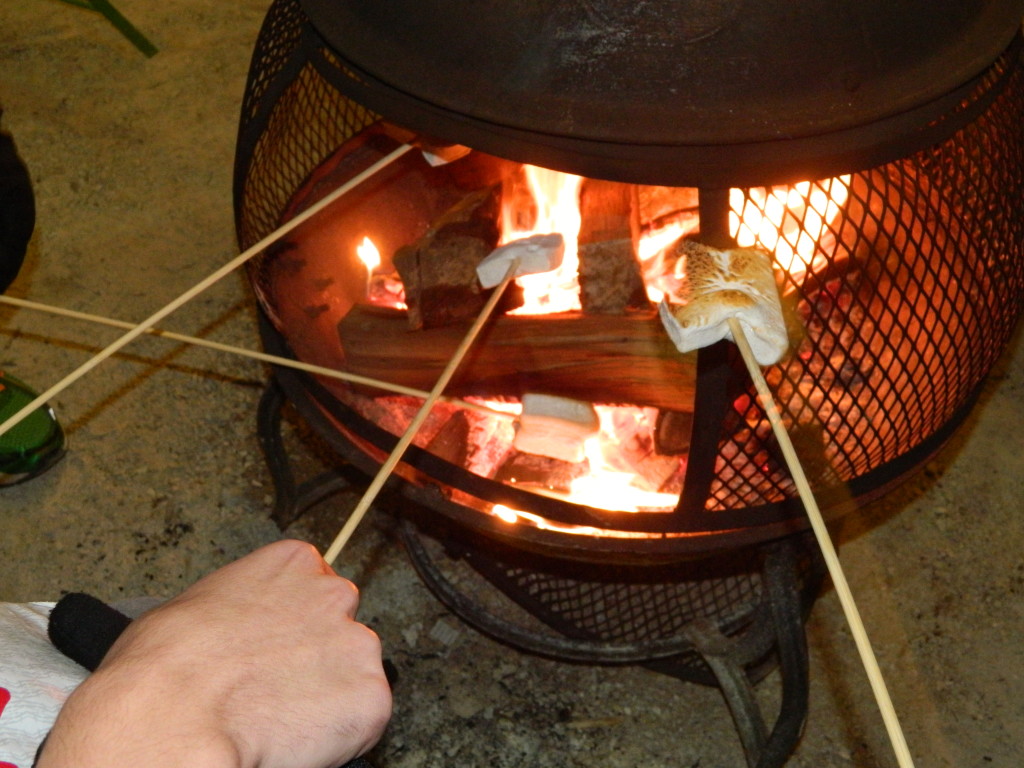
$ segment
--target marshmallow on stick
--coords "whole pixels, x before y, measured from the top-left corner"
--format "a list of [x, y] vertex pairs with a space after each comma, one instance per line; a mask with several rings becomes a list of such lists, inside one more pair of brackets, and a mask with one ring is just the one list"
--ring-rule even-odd
[[528, 392], [522, 399], [522, 409], [513, 443], [514, 447], [520, 451], [573, 463], [582, 461], [585, 456], [584, 444], [587, 439], [598, 434], [600, 430], [599, 417], [593, 406], [589, 403], [558, 396]]
[[683, 241], [678, 250], [683, 262], [684, 280], [678, 297], [684, 301], [680, 307], [663, 301], [660, 307], [661, 318], [670, 337], [681, 352], [687, 352], [710, 345], [722, 339], [734, 340], [727, 318], [736, 318], [743, 327], [758, 362], [763, 365], [775, 364], [785, 353], [789, 344], [771, 264], [764, 252], [751, 248], [719, 250], [691, 241]]
[[660, 307], [663, 324], [680, 351], [686, 352], [728, 338], [736, 343], [753, 382], [809, 519], [848, 623], [881, 713], [900, 768], [913, 768], [913, 762], [885, 683], [825, 523], [775, 402], [759, 366], [777, 363], [786, 352], [788, 345], [778, 293], [775, 286], [768, 254], [755, 248], [722, 251], [685, 241], [680, 249], [684, 258], [685, 281], [680, 296], [682, 307], [671, 307], [664, 301]]
[[[560, 265], [564, 248], [564, 240], [560, 234], [545, 236], [547, 247], [540, 249], [527, 245], [520, 248], [512, 247], [525, 241], [516, 241], [496, 250], [482, 261], [477, 268], [478, 277], [485, 288], [495, 288], [484, 307], [458, 346], [430, 392], [353, 510], [332, 543], [324, 554], [324, 560], [331, 566], [365, 515], [390, 475], [406, 452], [428, 415], [495, 309], [509, 283], [516, 277], [554, 270]], [[482, 271], [483, 263], [489, 261], [492, 269], [496, 264], [501, 274], [495, 282]]]
[[565, 244], [563, 236], [559, 233], [550, 233], [530, 236], [510, 242], [495, 249], [476, 266], [477, 275], [482, 287], [488, 289], [497, 286], [502, 280], [509, 264], [514, 260], [519, 264], [514, 277], [553, 271], [560, 267], [564, 256]]

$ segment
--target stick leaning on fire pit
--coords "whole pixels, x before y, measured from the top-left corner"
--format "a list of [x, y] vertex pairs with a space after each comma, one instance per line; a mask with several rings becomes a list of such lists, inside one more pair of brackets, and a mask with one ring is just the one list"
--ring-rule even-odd
[[366, 490], [335, 539], [323, 555], [328, 565], [332, 565], [408, 448], [425, 420], [502, 297], [506, 288], [515, 277], [554, 270], [560, 265], [564, 254], [564, 241], [561, 235], [539, 235], [515, 241], [496, 249], [477, 266], [477, 274], [483, 288], [495, 288], [487, 302], [465, 335], [418, 411]]
[[913, 761], [882, 675], [823, 518], [760, 366], [776, 364], [788, 348], [788, 339], [769, 257], [763, 251], [752, 249], [719, 250], [687, 241], [683, 246], [686, 279], [681, 292], [682, 306], [671, 306], [663, 300], [660, 313], [665, 329], [681, 352], [688, 352], [728, 338], [736, 343], [753, 382], [809, 519], [850, 628], [901, 768], [913, 768]]

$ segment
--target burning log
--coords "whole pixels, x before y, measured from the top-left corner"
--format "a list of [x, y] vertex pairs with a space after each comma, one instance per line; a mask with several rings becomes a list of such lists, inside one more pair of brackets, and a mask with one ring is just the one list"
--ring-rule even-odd
[[589, 313], [621, 314], [628, 309], [645, 309], [649, 307], [642, 271], [635, 254], [634, 236], [639, 228], [634, 219], [633, 193], [631, 187], [623, 184], [588, 179], [581, 187], [580, 196], [581, 223], [578, 240], [580, 299], [583, 311]]
[[685, 455], [689, 452], [693, 419], [692, 412], [670, 411], [664, 410], [659, 412], [656, 424], [655, 435], [655, 448], [660, 455]]
[[470, 426], [467, 416], [464, 411], [456, 411], [427, 445], [427, 449], [439, 457], [460, 466], [464, 466], [468, 457]]
[[579, 261], [580, 302], [584, 312], [600, 314], [621, 314], [630, 309], [643, 309], [649, 306], [646, 290], [639, 272], [631, 240], [613, 240], [579, 247]]
[[[526, 392], [544, 392], [596, 403], [648, 405], [673, 410], [691, 409], [695, 378], [695, 356], [680, 356], [653, 312], [618, 315], [588, 315], [572, 312], [534, 316], [503, 316], [494, 318], [451, 382], [448, 394], [521, 397]], [[429, 390], [460, 342], [464, 327], [448, 327], [409, 332], [405, 312], [357, 305], [339, 322], [338, 330], [349, 371], [395, 383]]]
[[470, 194], [434, 222], [425, 234], [414, 243], [398, 249], [392, 260], [404, 284], [409, 326], [413, 329], [440, 327], [473, 319], [481, 310], [487, 298], [477, 281], [476, 266], [496, 247], [499, 237], [498, 218], [499, 186], [494, 186]]
[[572, 481], [586, 474], [588, 470], [587, 465], [562, 460], [555, 458], [516, 451], [512, 451], [506, 460], [496, 472], [494, 479], [503, 482], [515, 483], [519, 487], [545, 488], [566, 494], [570, 493]]
[[670, 225], [679, 225], [686, 232], [696, 231], [699, 225], [698, 206], [698, 190], [694, 188], [653, 186], [644, 185], [636, 187], [636, 208], [639, 220], [643, 223], [645, 229], [654, 230]]

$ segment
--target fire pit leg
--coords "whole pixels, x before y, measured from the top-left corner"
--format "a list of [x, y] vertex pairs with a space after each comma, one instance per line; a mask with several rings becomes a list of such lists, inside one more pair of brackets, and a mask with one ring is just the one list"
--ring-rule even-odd
[[[719, 610], [687, 618], [674, 636], [657, 639], [606, 640], [619, 626], [606, 634], [581, 615], [596, 592], [614, 603], [620, 584], [614, 578], [610, 585], [581, 574], [581, 591], [573, 592], [571, 574], [546, 572], [539, 562], [535, 568], [526, 563], [512, 564], [497, 550], [479, 548], [449, 538], [428, 548], [430, 537], [420, 532], [410, 520], [402, 519], [399, 529], [404, 545], [424, 583], [451, 611], [481, 632], [530, 653], [586, 663], [640, 663], [646, 668], [684, 680], [719, 687], [739, 734], [749, 768], [781, 768], [792, 755], [806, 720], [809, 695], [809, 661], [803, 623], [825, 571], [819, 554], [807, 537], [792, 537], [762, 547], [756, 577], [763, 591], [756, 603], [750, 603], [742, 626], [724, 619]], [[444, 557], [466, 564], [530, 615], [555, 630], [555, 635], [526, 627], [478, 602], [481, 584], [454, 583], [445, 573]], [[782, 701], [770, 732], [754, 693], [754, 684], [775, 665], [780, 669]], [[677, 593], [684, 609], [692, 605], [682, 591]], [[666, 593], [660, 591], [658, 601], [667, 611]], [[637, 613], [612, 611], [636, 619]]]
[[775, 725], [758, 762], [758, 768], [782, 765], [794, 749], [802, 731], [807, 715], [809, 695], [809, 658], [798, 586], [795, 580], [793, 561], [795, 555], [791, 542], [783, 542], [766, 558], [765, 569], [766, 583], [777, 636], [777, 650], [782, 680], [783, 698]]
[[686, 627], [686, 635], [714, 673], [736, 726], [749, 768], [781, 768], [792, 754], [806, 718], [809, 693], [808, 657], [799, 588], [797, 584], [794, 564], [796, 555], [790, 542], [782, 542], [769, 550], [764, 566], [765, 586], [769, 596], [768, 604], [776, 637], [775, 651], [778, 657], [782, 681], [782, 702], [772, 733], [768, 732], [749, 677], [742, 665], [736, 661], [737, 643], [722, 633], [713, 621], [697, 619]]
[[333, 494], [351, 486], [351, 482], [337, 469], [329, 469], [301, 483], [296, 483], [283, 441], [281, 430], [281, 416], [286, 397], [275, 377], [271, 377], [260, 400], [257, 413], [257, 432], [263, 454], [274, 486], [275, 496], [271, 518], [282, 531], [293, 523], [306, 509]]
[[754, 767], [767, 739], [767, 730], [750, 681], [743, 668], [732, 659], [732, 644], [727, 637], [720, 632], [713, 622], [706, 620], [696, 620], [686, 628], [686, 635], [714, 674], [725, 699], [740, 737], [748, 765]]

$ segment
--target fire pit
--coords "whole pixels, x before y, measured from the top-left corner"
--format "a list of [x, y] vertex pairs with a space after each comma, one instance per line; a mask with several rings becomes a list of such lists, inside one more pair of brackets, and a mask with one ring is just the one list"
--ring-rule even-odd
[[[486, 297], [475, 281], [475, 264], [497, 245], [534, 233], [560, 232], [568, 242], [566, 265], [552, 285], [525, 279], [487, 330], [399, 467], [400, 492], [418, 504], [420, 528], [403, 527], [414, 562], [443, 601], [482, 629], [530, 650], [566, 658], [657, 663], [683, 678], [721, 684], [738, 719], [751, 765], [782, 764], [800, 730], [806, 685], [800, 625], [820, 577], [795, 491], [738, 357], [724, 344], [680, 356], [662, 330], [654, 307], [676, 285], [680, 242], [689, 238], [720, 247], [756, 245], [771, 252], [792, 339], [791, 354], [766, 372], [823, 508], [835, 517], [884, 492], [931, 456], [962, 421], [1017, 321], [1024, 295], [1024, 75], [1020, 58], [1019, 3], [990, 4], [980, 11], [882, 4], [868, 32], [830, 6], [798, 22], [722, 4], [695, 4], [681, 22], [678, 4], [652, 3], [646, 15], [611, 6], [584, 16], [574, 7], [535, 8], [279, 0], [272, 5], [254, 55], [239, 134], [235, 193], [240, 241], [251, 244], [405, 142], [418, 146], [253, 261], [249, 274], [263, 313], [263, 342], [273, 351], [397, 386], [401, 391], [282, 372], [265, 399], [261, 431], [279, 482], [278, 522], [285, 526], [307, 502], [332, 490], [330, 481], [295, 490], [275, 432], [276, 413], [286, 396], [347, 461], [372, 472], [405, 428]], [[468, 599], [431, 541], [439, 536], [487, 580], [558, 632], [550, 636], [511, 627]], [[744, 687], [773, 658], [782, 658], [792, 694], [769, 742]], [[555, 437], [524, 444], [527, 397], [555, 397], [562, 416]], [[474, 39], [457, 41], [434, 21], [461, 14]], [[872, 58], [849, 37], [855, 27], [872, 41]], [[736, 52], [724, 72], [709, 51]], [[785, 40], [766, 32], [790, 24]]]

